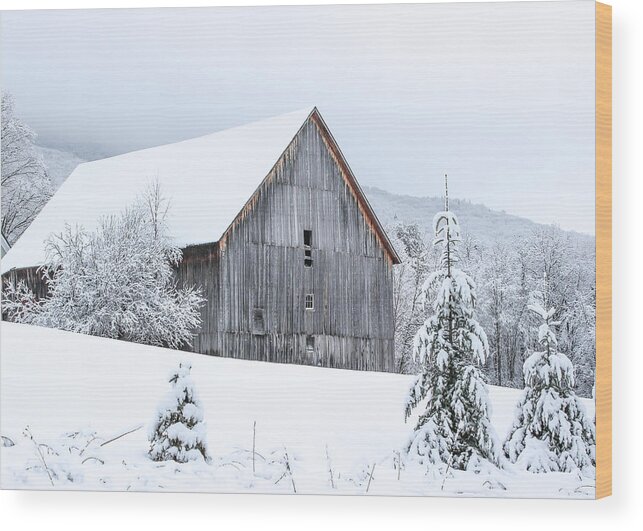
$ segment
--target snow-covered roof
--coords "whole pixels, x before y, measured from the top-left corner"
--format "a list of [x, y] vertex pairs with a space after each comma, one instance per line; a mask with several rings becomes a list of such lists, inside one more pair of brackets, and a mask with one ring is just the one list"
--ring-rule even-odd
[[4, 235], [5, 234], [1, 234], [1, 253], [0, 257], [3, 257], [10, 249], [11, 248], [9, 244]]
[[142, 194], [148, 182], [159, 181], [163, 194], [171, 200], [168, 223], [176, 243], [180, 246], [218, 241], [280, 157], [314, 109], [308, 108], [301, 110], [177, 143], [155, 147], [78, 165], [72, 173], [2, 260], [2, 273], [14, 268], [28, 267], [42, 264], [44, 260], [44, 241], [53, 233], [63, 232], [65, 223], [82, 226], [89, 230], [95, 229], [101, 216], [118, 213]]
[[356, 196], [357, 202], [394, 263], [399, 263], [399, 258], [326, 125], [315, 106], [297, 111], [180, 142], [132, 152], [110, 158], [79, 164], [1, 261], [2, 274], [12, 269], [42, 265], [45, 260], [45, 242], [51, 234], [63, 233], [66, 224], [83, 227], [91, 232], [96, 228], [101, 217], [120, 213], [144, 192], [149, 183], [158, 182], [164, 196], [171, 200], [167, 222], [175, 242], [180, 247], [219, 241], [284, 152], [309, 117], [317, 123], [341, 167], [342, 173]]

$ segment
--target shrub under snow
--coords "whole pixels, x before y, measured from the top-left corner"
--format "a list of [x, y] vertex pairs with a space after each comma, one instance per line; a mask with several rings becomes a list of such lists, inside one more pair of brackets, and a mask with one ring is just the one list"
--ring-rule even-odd
[[150, 458], [156, 461], [172, 460], [183, 463], [190, 461], [209, 460], [206, 443], [206, 426], [203, 420], [203, 410], [195, 390], [190, 374], [191, 366], [182, 362], [177, 370], [173, 372], [169, 380], [171, 387], [170, 391], [158, 408], [157, 416], [149, 432], [150, 447], [149, 452]]
[[180, 289], [175, 286], [173, 269], [182, 259], [181, 250], [172, 243], [164, 221], [168, 206], [162, 197], [158, 186], [154, 186], [134, 205], [118, 215], [102, 218], [95, 233], [67, 226], [65, 232], [51, 237], [47, 243], [48, 259], [41, 271], [48, 286], [49, 294], [45, 299], [37, 300], [24, 283], [5, 283], [3, 309], [9, 320], [92, 335], [173, 348], [179, 348], [190, 344], [195, 330], [201, 325], [200, 308], [204, 301], [198, 290], [190, 287]]

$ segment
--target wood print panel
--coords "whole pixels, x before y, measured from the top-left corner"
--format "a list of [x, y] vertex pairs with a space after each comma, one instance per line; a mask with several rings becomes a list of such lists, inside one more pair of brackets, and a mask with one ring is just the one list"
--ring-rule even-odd
[[598, 499], [612, 494], [612, 295], [612, 239], [612, 165], [612, 64], [611, 60], [612, 46], [611, 6], [597, 2], [596, 7], [596, 240], [597, 260], [596, 287], [597, 291], [596, 334], [596, 421], [597, 440], [596, 495]]

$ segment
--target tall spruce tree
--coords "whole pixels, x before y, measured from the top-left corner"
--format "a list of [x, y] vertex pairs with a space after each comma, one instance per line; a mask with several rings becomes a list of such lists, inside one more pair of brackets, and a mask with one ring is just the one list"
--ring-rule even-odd
[[556, 311], [554, 307], [548, 309], [546, 275], [544, 292], [532, 292], [532, 302], [527, 306], [542, 322], [538, 330], [538, 340], [543, 350], [532, 353], [524, 363], [523, 371], [525, 387], [523, 396], [517, 407], [514, 424], [504, 445], [504, 452], [511, 462], [515, 462], [524, 468], [535, 473], [555, 471], [571, 472], [578, 470], [591, 473], [595, 465], [595, 427], [586, 414], [584, 407], [574, 392], [574, 368], [568, 357], [557, 351], [557, 337], [551, 328], [559, 324], [552, 319]]
[[416, 408], [422, 408], [407, 450], [410, 455], [424, 464], [443, 464], [462, 471], [482, 458], [498, 464], [500, 455], [497, 437], [489, 419], [490, 409], [487, 387], [479, 367], [487, 358], [489, 351], [486, 334], [473, 316], [476, 299], [474, 282], [467, 274], [455, 267], [458, 261], [457, 246], [461, 242], [460, 229], [456, 216], [449, 211], [447, 178], [445, 174], [445, 210], [436, 214], [433, 221], [435, 237], [434, 245], [441, 247], [440, 268], [427, 279], [423, 287], [425, 305], [432, 303], [433, 313], [419, 329], [414, 339], [414, 352], [421, 364], [421, 372], [410, 391], [406, 407], [407, 420]]

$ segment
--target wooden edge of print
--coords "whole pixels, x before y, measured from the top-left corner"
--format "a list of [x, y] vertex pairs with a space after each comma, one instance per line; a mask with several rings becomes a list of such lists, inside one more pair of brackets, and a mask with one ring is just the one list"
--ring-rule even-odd
[[595, 394], [597, 443], [596, 450], [596, 499], [611, 495], [612, 491], [612, 239], [612, 161], [612, 7], [606, 4], [596, 3], [596, 117], [596, 297], [596, 390]]

